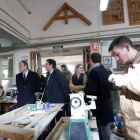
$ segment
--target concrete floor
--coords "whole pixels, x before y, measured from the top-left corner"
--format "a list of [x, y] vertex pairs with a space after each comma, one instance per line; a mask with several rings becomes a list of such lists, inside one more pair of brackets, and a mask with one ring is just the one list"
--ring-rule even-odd
[[117, 136], [113, 134], [111, 134], [111, 140], [124, 140], [124, 138]]

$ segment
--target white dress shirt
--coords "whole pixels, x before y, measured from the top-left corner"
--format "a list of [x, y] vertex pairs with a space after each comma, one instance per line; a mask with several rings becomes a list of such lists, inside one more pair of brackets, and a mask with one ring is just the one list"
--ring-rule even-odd
[[23, 74], [23, 78], [24, 76], [24, 74], [25, 74], [26, 79], [27, 78], [29, 70], [26, 71], [28, 72], [24, 73]]

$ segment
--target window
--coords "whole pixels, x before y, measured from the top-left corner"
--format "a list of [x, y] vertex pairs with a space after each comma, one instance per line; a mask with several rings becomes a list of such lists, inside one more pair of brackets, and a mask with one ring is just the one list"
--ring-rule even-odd
[[7, 91], [9, 91], [8, 88], [11, 88], [13, 84], [13, 54], [6, 54], [4, 55], [0, 55], [0, 65], [1, 69], [0, 74], [1, 72], [0, 77], [0, 82], [2, 85], [6, 94]]

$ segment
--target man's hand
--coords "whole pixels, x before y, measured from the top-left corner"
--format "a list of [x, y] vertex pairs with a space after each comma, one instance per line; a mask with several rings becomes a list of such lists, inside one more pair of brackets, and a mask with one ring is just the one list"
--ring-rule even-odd
[[112, 84], [113, 82], [116, 86], [120, 87], [123, 86], [124, 77], [121, 75], [117, 75], [111, 74], [108, 79]]
[[115, 75], [113, 74], [111, 74], [108, 79], [110, 81], [108, 82], [114, 83]]
[[124, 80], [122, 75], [115, 75], [115, 77], [114, 82], [116, 86], [121, 87], [123, 86], [123, 82]]

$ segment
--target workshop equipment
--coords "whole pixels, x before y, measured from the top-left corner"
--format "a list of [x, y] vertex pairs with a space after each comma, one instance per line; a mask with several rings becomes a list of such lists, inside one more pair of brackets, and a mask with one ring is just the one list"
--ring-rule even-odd
[[44, 93], [37, 92], [35, 93], [36, 99], [36, 104], [39, 99], [39, 96], [43, 94]]
[[87, 126], [88, 122], [88, 111], [91, 109], [96, 109], [96, 105], [95, 104], [94, 99], [96, 99], [96, 96], [89, 96], [86, 98], [91, 98], [91, 103], [90, 105], [86, 105], [84, 101], [84, 92], [82, 91], [78, 92], [80, 93], [74, 94], [70, 94], [70, 100], [71, 110], [70, 125], [68, 131], [68, 133], [67, 140], [91, 140], [90, 130], [88, 124]]
[[30, 111], [37, 111], [37, 104], [30, 104]]
[[29, 119], [23, 119], [18, 122], [19, 123], [19, 127], [22, 128], [26, 127], [27, 125], [31, 123], [31, 120]]
[[10, 97], [11, 95], [11, 99], [12, 99], [16, 98], [18, 94], [17, 87], [14, 85], [12, 85], [12, 88], [8, 88], [10, 91], [11, 89]]
[[38, 123], [30, 127], [33, 128], [37, 125], [40, 123]]
[[27, 117], [29, 116], [24, 116], [20, 117], [12, 121], [12, 126], [18, 126], [20, 120], [25, 119], [29, 118]]
[[37, 110], [39, 110], [43, 109], [43, 104], [39, 101], [36, 102], [37, 106]]
[[18, 114], [17, 113], [24, 109], [29, 107], [29, 104], [25, 104], [27, 105], [21, 107], [16, 110], [15, 109], [12, 113], [12, 115]]
[[47, 102], [43, 104], [43, 109], [49, 109], [50, 107], [49, 102]]

